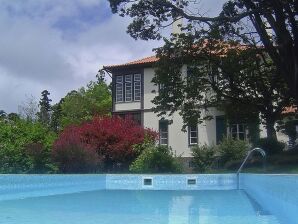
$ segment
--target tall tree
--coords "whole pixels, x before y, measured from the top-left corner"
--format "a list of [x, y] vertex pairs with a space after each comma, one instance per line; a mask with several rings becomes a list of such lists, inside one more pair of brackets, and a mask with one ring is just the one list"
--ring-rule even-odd
[[18, 107], [18, 112], [21, 118], [25, 119], [28, 121], [36, 121], [37, 119], [38, 107], [38, 103], [36, 99], [36, 98], [31, 95], [32, 96], [26, 96], [26, 100], [20, 105]]
[[37, 115], [38, 115], [38, 120], [42, 123], [48, 125], [49, 125], [50, 121], [51, 104], [50, 103], [52, 100], [48, 97], [50, 94], [48, 90], [45, 90], [41, 92], [41, 98], [39, 102], [39, 106], [40, 110]]
[[60, 101], [52, 106], [52, 112], [51, 117], [50, 126], [52, 130], [53, 131], [57, 133], [61, 128], [61, 122], [62, 112], [62, 108], [61, 106], [64, 100], [64, 98], [63, 97]]
[[98, 76], [96, 81], [92, 81], [87, 84], [87, 87], [83, 87], [78, 90], [74, 90], [68, 93], [64, 98], [60, 105], [60, 119], [59, 117], [60, 127], [62, 128], [71, 124], [77, 124], [83, 121], [90, 120], [96, 115], [100, 116], [109, 114], [111, 110], [111, 92], [108, 86], [102, 76]]
[[[140, 38], [145, 40], [152, 39], [158, 39], [162, 37], [162, 29], [168, 26], [177, 20], [183, 18], [185, 23], [184, 28], [187, 29], [189, 34], [195, 37], [198, 31], [202, 31], [206, 34], [210, 34], [215, 30], [219, 30], [225, 40], [238, 40], [245, 44], [254, 46], [263, 45], [268, 54], [271, 58], [277, 70], [285, 79], [292, 97], [298, 102], [298, 15], [298, 0], [227, 0], [224, 4], [222, 10], [217, 16], [211, 17], [201, 16], [204, 14], [201, 10], [196, 8], [198, 1], [184, 0], [138, 0], [134, 1], [128, 0], [109, 0], [111, 8], [113, 13], [117, 13], [122, 16], [129, 16], [133, 19], [127, 30], [130, 35], [136, 39]], [[208, 35], [204, 36], [208, 39]]]
[[0, 119], [6, 118], [7, 114], [4, 110], [0, 110]]
[[[228, 105], [229, 115], [232, 107], [236, 112], [240, 108], [245, 108], [250, 111], [254, 119], [260, 111], [262, 120], [267, 129], [267, 136], [271, 138], [276, 138], [276, 134], [274, 126], [277, 120], [281, 118], [283, 108], [289, 106], [293, 103], [292, 99], [289, 95], [287, 86], [283, 77], [276, 72], [276, 68], [264, 52], [262, 48], [258, 49], [251, 48], [232, 42], [227, 43], [222, 41], [214, 40], [210, 39], [207, 41], [203, 39], [194, 42], [191, 38], [188, 39], [184, 38], [178, 38], [173, 42], [167, 42], [163, 48], [161, 48], [156, 52], [159, 59], [156, 66], [156, 75], [153, 81], [157, 84], [162, 84], [163, 87], [161, 93], [152, 101], [156, 104], [155, 111], [162, 115], [168, 112], [171, 116], [175, 111], [180, 111], [185, 123], [201, 122], [202, 120], [210, 118], [208, 114], [208, 108], [217, 107], [226, 110]], [[187, 71], [180, 68], [187, 64]], [[207, 113], [202, 113], [206, 108]]]

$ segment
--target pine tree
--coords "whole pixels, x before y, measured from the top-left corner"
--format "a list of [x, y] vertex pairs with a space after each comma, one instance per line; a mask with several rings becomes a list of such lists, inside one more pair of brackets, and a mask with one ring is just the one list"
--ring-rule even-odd
[[42, 96], [39, 102], [40, 111], [39, 111], [37, 115], [38, 115], [38, 120], [42, 123], [46, 125], [49, 125], [50, 121], [51, 106], [50, 102], [52, 101], [48, 96], [50, 95], [49, 91], [45, 90], [41, 92], [41, 96]]

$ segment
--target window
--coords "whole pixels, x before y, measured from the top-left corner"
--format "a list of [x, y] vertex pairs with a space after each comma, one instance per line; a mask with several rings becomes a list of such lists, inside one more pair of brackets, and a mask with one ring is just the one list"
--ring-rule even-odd
[[137, 124], [142, 125], [141, 113], [137, 112], [133, 112], [135, 113], [117, 113], [116, 116], [118, 116], [123, 119], [131, 119], [137, 123]]
[[135, 74], [134, 77], [134, 101], [140, 101], [141, 99], [141, 74]]
[[123, 76], [116, 76], [116, 102], [123, 102]]
[[125, 101], [128, 102], [132, 101], [132, 75], [125, 75]]
[[246, 135], [246, 125], [244, 124], [234, 124], [230, 125], [230, 136], [235, 139], [244, 140], [246, 140], [247, 136]]
[[187, 74], [186, 78], [187, 76], [187, 85], [195, 84], [194, 83], [194, 81], [197, 80], [195, 73], [197, 72], [195, 72], [196, 70], [196, 66], [187, 66], [187, 71], [186, 76]]
[[189, 141], [189, 145], [194, 145], [198, 144], [198, 130], [197, 126], [189, 126], [188, 129]]
[[165, 85], [163, 84], [158, 84], [159, 90], [159, 92], [163, 91], [165, 89]]
[[142, 113], [132, 113], [131, 115], [131, 119], [137, 123], [137, 124], [142, 125], [141, 114]]
[[115, 88], [116, 102], [125, 102], [140, 101], [141, 99], [141, 74], [137, 74], [131, 75], [133, 74], [129, 74], [127, 75], [117, 75], [115, 79], [116, 79], [115, 84], [116, 82]]
[[159, 121], [159, 137], [160, 145], [168, 145], [168, 121], [164, 120], [160, 120], [162, 121]]

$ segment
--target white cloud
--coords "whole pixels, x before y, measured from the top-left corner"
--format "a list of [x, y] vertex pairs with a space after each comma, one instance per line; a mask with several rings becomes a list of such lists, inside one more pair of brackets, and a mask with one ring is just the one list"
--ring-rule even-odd
[[[111, 15], [107, 0], [44, 0], [40, 1], [34, 0], [2, 0], [0, 6], [0, 81], [0, 108], [8, 112], [17, 112], [18, 105], [25, 101], [26, 95], [32, 95], [39, 99], [41, 90], [48, 89], [54, 102], [56, 102], [70, 90], [79, 88], [94, 78], [99, 68], [105, 65], [122, 63], [145, 56], [152, 55], [152, 48], [158, 46], [157, 42], [136, 41], [126, 34], [126, 28], [129, 22], [128, 18], [122, 18], [117, 15]], [[217, 3], [224, 0], [216, 0]]]
[[[16, 112], [18, 107], [25, 99], [26, 95], [33, 95], [39, 99], [41, 90], [48, 89], [54, 102], [56, 102], [70, 90], [79, 88], [95, 77], [99, 68], [103, 65], [125, 62], [129, 60], [151, 54], [151, 50], [154, 44], [141, 41], [136, 42], [126, 34], [127, 20], [114, 15], [101, 18], [98, 23], [84, 21], [79, 18], [81, 7], [95, 7], [107, 9], [107, 3], [89, 0], [63, 1], [38, 1], [32, 0], [25, 3], [21, 1], [5, 1], [0, 7], [0, 28], [3, 32], [0, 37], [0, 108], [10, 112]], [[68, 23], [56, 26], [58, 22], [63, 22], [64, 18]], [[68, 24], [71, 19], [76, 22], [72, 24]], [[104, 13], [99, 11], [99, 18]]]

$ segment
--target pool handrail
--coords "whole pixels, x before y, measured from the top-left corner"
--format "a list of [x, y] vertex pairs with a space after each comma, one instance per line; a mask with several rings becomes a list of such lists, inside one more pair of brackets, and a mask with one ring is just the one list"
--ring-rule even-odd
[[257, 148], [253, 148], [253, 149], [248, 151], [246, 156], [242, 163], [237, 172], [237, 188], [239, 191], [239, 179], [240, 173], [242, 170], [247, 161], [253, 152], [255, 152], [255, 151], [260, 153], [265, 160], [266, 156], [266, 152], [263, 149], [256, 147]]

